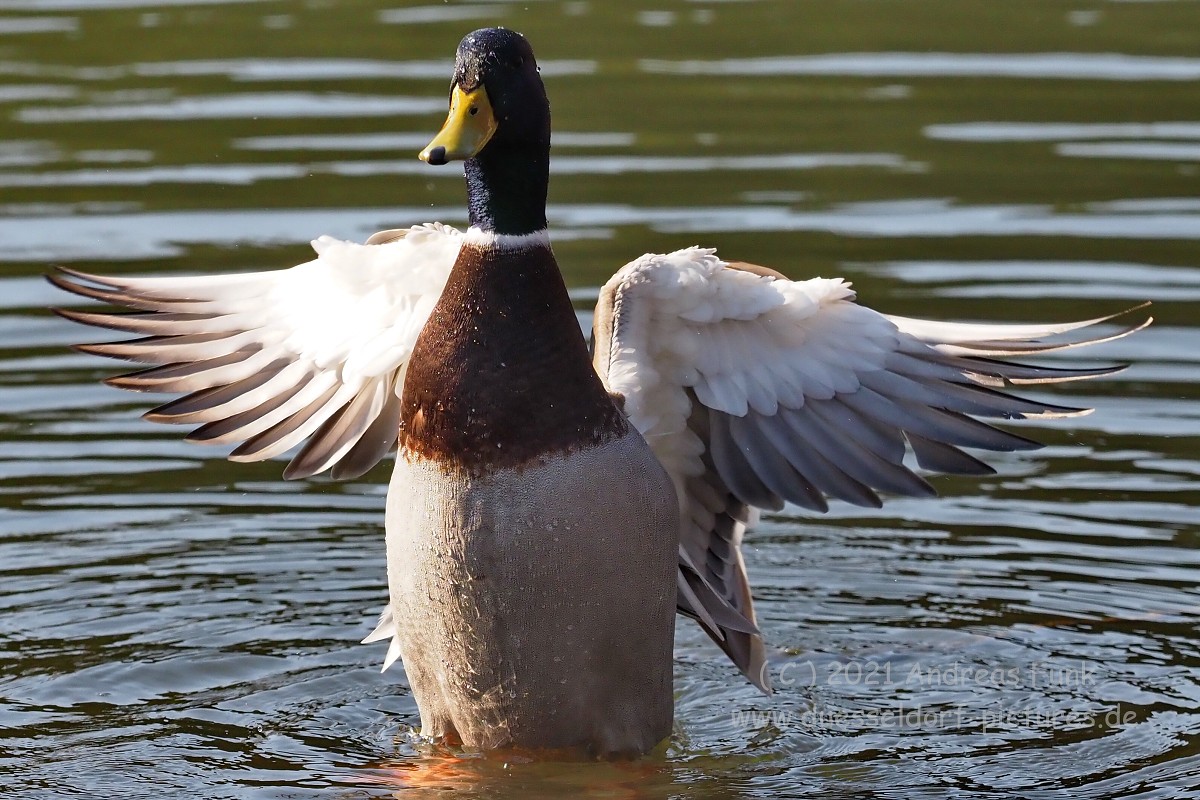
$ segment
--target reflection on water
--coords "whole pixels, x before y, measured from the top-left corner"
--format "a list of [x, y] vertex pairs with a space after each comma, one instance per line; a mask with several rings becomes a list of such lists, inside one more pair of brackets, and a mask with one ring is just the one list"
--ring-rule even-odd
[[7, 18], [0, 21], [0, 35], [63, 32], [75, 32], [79, 25], [76, 19], [57, 17], [26, 17], [22, 18]]
[[[1129, 301], [1190, 302], [1200, 300], [1200, 268], [1166, 267], [1135, 263], [1040, 261], [1017, 261], [943, 262], [922, 261], [918, 262], [894, 262], [875, 265], [859, 265], [863, 269], [875, 269], [917, 286], [909, 290], [913, 295], [931, 293], [946, 297], [1010, 298], [1103, 298]], [[1163, 330], [1161, 326], [1146, 336], [1156, 336]], [[1188, 336], [1184, 328], [1174, 334]], [[1161, 357], [1163, 352], [1156, 348], [1156, 353]]]
[[1067, 143], [1056, 146], [1056, 152], [1064, 156], [1098, 158], [1126, 158], [1159, 160], [1183, 162], [1188, 161], [1200, 161], [1200, 145], [1154, 143], [1148, 142], [1108, 142], [1104, 143]]
[[[300, 179], [317, 172], [348, 176], [421, 175], [433, 178], [462, 178], [462, 165], [448, 166], [431, 174], [427, 165], [410, 158], [402, 161], [311, 162], [303, 164], [225, 164], [114, 170], [110, 169], [76, 170], [68, 172], [0, 173], [0, 187], [76, 186], [122, 186], [170, 183], [249, 184], [267, 180]], [[836, 167], [878, 167], [919, 171], [919, 165], [909, 164], [896, 155], [882, 153], [836, 154], [785, 153], [759, 156], [689, 157], [586, 156], [556, 156], [551, 163], [551, 175], [619, 175], [635, 173], [678, 173], [682, 172], [803, 170]], [[86, 157], [76, 156], [79, 160], [104, 160], [115, 164], [125, 160], [145, 160], [139, 151], [89, 151]]]
[[759, 207], [751, 209], [707, 208], [683, 214], [659, 210], [648, 211], [646, 216], [659, 222], [661, 229], [691, 233], [749, 231], [829, 231], [851, 236], [923, 237], [966, 236], [1040, 236], [1139, 239], [1200, 239], [1200, 214], [1189, 205], [1177, 208], [1173, 203], [1155, 210], [1117, 207], [1112, 204], [1094, 204], [1082, 213], [1057, 213], [1047, 206], [958, 206], [943, 200], [901, 200], [848, 204], [825, 211], [804, 211], [778, 207]]
[[1117, 138], [1140, 139], [1200, 139], [1200, 123], [1194, 122], [1111, 123], [1044, 123], [985, 122], [932, 125], [927, 127], [924, 132], [929, 138], [954, 141], [997, 142], [1027, 142]]
[[123, 9], [166, 8], [174, 6], [198, 6], [255, 3], [267, 3], [271, 0], [6, 0], [4, 10], [57, 11], [92, 11], [100, 9]]
[[309, 117], [363, 117], [425, 114], [443, 109], [445, 103], [435, 98], [307, 93], [303, 92], [228, 94], [217, 97], [189, 97], [153, 102], [117, 103], [101, 105], [53, 107], [47, 106], [20, 109], [15, 116], [20, 122], [35, 123], [252, 118], [272, 117], [289, 119]]
[[[15, 797], [795, 797], [999, 797], [1067, 790], [1075, 797], [1196, 796], [1200, 779], [1200, 329], [1200, 203], [1195, 192], [1200, 34], [1193, 2], [1114, 3], [1050, 11], [1038, 0], [982, 5], [941, 0], [894, 4], [751, 2], [588, 3], [296, 3], [207, 0], [22, 0], [0, 4], [0, 655], [0, 783]], [[676, 728], [660, 754], [628, 764], [560, 764], [514, 754], [487, 758], [433, 748], [410, 735], [419, 715], [400, 674], [377, 672], [382, 653], [360, 644], [387, 592], [380, 531], [387, 467], [349, 484], [281, 481], [279, 463], [235, 465], [137, 418], [153, 401], [101, 386], [109, 366], [66, 348], [80, 333], [41, 309], [64, 301], [39, 277], [52, 262], [100, 272], [178, 273], [263, 269], [308, 259], [307, 241], [321, 234], [361, 240], [375, 230], [434, 219], [463, 224], [461, 170], [429, 168], [412, 158], [442, 119], [452, 49], [465, 29], [497, 20], [527, 32], [541, 52], [556, 124], [550, 213], [556, 248], [585, 326], [600, 283], [633, 256], [698, 243], [799, 276], [845, 275], [871, 306], [912, 317], [1059, 320], [1095, 316], [1154, 299], [1155, 327], [1066, 360], [1132, 362], [1122, 375], [1073, 390], [1038, 389], [1048, 399], [1097, 407], [1091, 416], [1020, 428], [1050, 445], [1042, 451], [988, 457], [999, 472], [985, 479], [938, 478], [939, 500], [892, 499], [879, 511], [836, 504], [819, 519], [790, 508], [765, 518], [746, 550], [778, 692], [768, 699], [744, 682], [691, 622], [680, 621], [676, 652]]]
[[377, 18], [380, 22], [399, 25], [427, 24], [441, 22], [473, 20], [493, 20], [504, 17], [509, 8], [501, 4], [481, 5], [467, 5], [432, 5], [382, 10], [378, 13]]
[[[426, 145], [431, 137], [429, 133], [412, 133], [406, 134], [384, 133], [380, 134], [352, 134], [265, 136], [235, 140], [232, 145], [238, 149], [266, 151], [306, 150], [365, 151], [387, 150], [396, 151], [418, 151]], [[577, 132], [556, 130], [553, 135], [554, 148], [624, 148], [634, 144], [636, 138], [632, 133], [612, 132]]]
[[[1118, 208], [1100, 204], [1089, 214], [1054, 214], [1041, 206], [956, 208], [942, 201], [899, 201], [855, 204], [819, 212], [798, 211], [785, 206], [752, 204], [724, 207], [550, 206], [549, 214], [558, 242], [581, 238], [608, 238], [611, 227], [645, 227], [655, 231], [687, 234], [697, 242], [703, 234], [752, 231], [758, 233], [816, 231], [867, 237], [1002, 237], [1031, 236], [1112, 239], [1200, 239], [1200, 210]], [[462, 207], [445, 207], [207, 212], [175, 212], [111, 215], [98, 208], [96, 213], [62, 216], [59, 208], [46, 209], [46, 215], [29, 216], [18, 225], [0, 222], [7, 248], [0, 252], [0, 261], [145, 260], [177, 255], [184, 244], [294, 244], [298, 233], [317, 231], [360, 240], [381, 228], [419, 223], [434, 218], [464, 225], [465, 212]], [[298, 166], [231, 166], [216, 171], [231, 183], [251, 183], [256, 176], [284, 177]], [[214, 176], [205, 170], [182, 171], [183, 182], [211, 182]], [[409, 174], [408, 162], [385, 162], [385, 174]], [[132, 170], [133, 178], [176, 173], [174, 169]], [[72, 173], [85, 186], [87, 176], [104, 177], [103, 170]], [[135, 179], [128, 182], [137, 185], [155, 181]], [[437, 173], [454, 177], [454, 171]]]
[[642, 60], [639, 65], [647, 72], [700, 75], [807, 75], [897, 77], [970, 77], [1081, 80], [1145, 81], [1151, 80], [1188, 81], [1200, 79], [1200, 58], [1136, 56], [1118, 54], [1079, 53], [978, 54], [974, 53], [885, 53], [840, 53], [812, 56], [790, 56], [731, 59], [716, 61], [687, 60], [683, 61]]
[[[1069, 157], [1142, 159], [1178, 162], [1200, 161], [1200, 144], [1182, 143], [1176, 140], [1200, 139], [1200, 124], [1183, 122], [1070, 124], [1066, 123], [986, 123], [930, 125], [924, 131], [926, 136], [936, 140], [978, 142], [1056, 142], [1054, 151], [1057, 155]], [[1079, 140], [1123, 139], [1123, 141], [1079, 141]]]

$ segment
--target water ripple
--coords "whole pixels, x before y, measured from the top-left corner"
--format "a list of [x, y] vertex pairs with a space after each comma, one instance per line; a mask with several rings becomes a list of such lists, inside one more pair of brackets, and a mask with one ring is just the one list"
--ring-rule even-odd
[[[432, 178], [461, 178], [462, 165], [433, 170], [413, 157], [400, 161], [346, 161], [321, 163], [285, 164], [274, 163], [164, 166], [120, 170], [104, 169], [30, 173], [0, 172], [0, 186], [15, 187], [60, 186], [122, 186], [179, 183], [249, 184], [264, 180], [295, 179], [318, 173], [365, 177], [385, 175], [420, 175]], [[551, 173], [559, 175], [615, 175], [645, 173], [690, 173], [720, 171], [765, 171], [863, 167], [875, 167], [917, 172], [921, 167], [892, 154], [791, 153], [759, 156], [663, 157], [637, 156], [555, 156], [551, 162]], [[418, 134], [412, 140], [421, 142], [420, 147], [428, 142], [429, 134]]]
[[[144, 77], [184, 76], [189, 77], [220, 75], [242, 82], [270, 81], [277, 82], [366, 79], [428, 79], [442, 81], [453, 71], [453, 59], [397, 61], [385, 61], [365, 59], [309, 58], [281, 59], [250, 58], [246, 59], [203, 60], [139, 63], [128, 68], [128, 73]], [[539, 62], [539, 71], [546, 77], [593, 74], [597, 68], [597, 62], [589, 60], [548, 60]], [[113, 72], [110, 77], [118, 77], [125, 73]]]
[[432, 5], [383, 10], [377, 13], [377, 18], [381, 23], [401, 25], [424, 24], [502, 17], [509, 11], [509, 6], [493, 3], [486, 5]]
[[71, 17], [56, 16], [52, 17], [8, 17], [0, 18], [0, 35], [20, 35], [44, 33], [76, 32], [79, 27], [79, 19]]
[[1034, 142], [1067, 140], [1120, 138], [1143, 139], [1200, 139], [1200, 122], [1176, 121], [1172, 122], [1129, 123], [997, 122], [981, 122], [928, 125], [923, 130], [924, 135], [934, 140], [984, 142]]
[[[881, 237], [1046, 236], [1141, 240], [1169, 239], [1200, 240], [1200, 202], [1189, 198], [1165, 198], [1156, 200], [1097, 203], [1083, 213], [1062, 213], [1041, 205], [959, 206], [945, 200], [848, 203], [827, 211], [805, 211], [786, 206], [762, 205], [682, 208], [592, 204], [550, 206], [549, 213], [557, 238], [564, 240], [589, 234], [608, 236], [606, 229], [618, 226], [644, 226], [660, 232], [702, 234], [706, 241], [721, 232], [826, 231], [848, 236]], [[54, 213], [17, 219], [0, 219], [0, 232], [6, 245], [0, 252], [0, 261], [62, 261], [161, 258], [181, 254], [183, 244], [293, 244], [304, 236], [319, 233], [360, 240], [381, 228], [438, 220], [452, 224], [462, 219], [463, 208], [453, 207], [419, 207], [251, 210], [64, 215]], [[357, 161], [338, 166], [341, 174], [379, 174]], [[392, 168], [398, 173], [425, 167], [414, 161], [411, 167], [396, 161]], [[436, 174], [451, 176], [458, 174], [444, 169]], [[281, 169], [289, 173], [294, 167], [282, 164]]]
[[1048, 259], [1044, 261], [912, 261], [854, 265], [856, 269], [887, 275], [916, 286], [911, 292], [949, 297], [991, 298], [996, 297], [1027, 298], [1110, 298], [1134, 301], [1155, 300], [1170, 302], [1200, 301], [1200, 268], [1160, 266], [1125, 262], [1066, 261]]
[[[1194, 107], [1198, 32], [1184, 20], [1193, 1], [1046, 10], [1035, 0], [990, 4], [986, 26], [942, 1], [878, 4], [851, 20], [840, 6], [767, 0], [741, 3], [423, 2], [220, 4], [203, 0], [10, 0], [0, 21], [0, 186], [0, 425], [0, 782], [13, 797], [181, 797], [796, 798], [1197, 797], [1200, 783], [1200, 326], [1200, 200], [1190, 188], [1200, 130]], [[606, 276], [633, 254], [702, 243], [800, 276], [847, 274], [866, 305], [917, 317], [1050, 320], [1092, 317], [1153, 297], [1156, 325], [1117, 342], [1045, 358], [1054, 365], [1130, 362], [1127, 372], [1083, 385], [1021, 387], [1034, 398], [1098, 409], [1083, 418], [1002, 424], [1050, 445], [1036, 452], [987, 455], [998, 473], [980, 478], [931, 476], [939, 499], [886, 498], [881, 510], [834, 503], [824, 516], [787, 506], [746, 536], [745, 557], [777, 692], [760, 695], [694, 623], [680, 619], [675, 644], [676, 726], [661, 753], [630, 763], [572, 764], [435, 749], [412, 734], [420, 716], [400, 668], [379, 672], [386, 645], [359, 646], [387, 597], [382, 519], [389, 464], [349, 483], [281, 480], [282, 460], [240, 465], [137, 416], [162, 398], [122, 393], [98, 381], [127, 367], [68, 350], [69, 342], [100, 338], [46, 312], [45, 305], [75, 302], [39, 277], [54, 262], [98, 272], [173, 274], [271, 269], [311, 257], [302, 240], [319, 232], [359, 240], [376, 230], [435, 219], [464, 223], [459, 169], [430, 169], [411, 158], [444, 110], [451, 51], [466, 22], [485, 12], [527, 29], [547, 56], [543, 74], [582, 75], [554, 88], [556, 135], [550, 228], [583, 326]], [[854, 53], [866, 41], [886, 41], [914, 52]], [[41, 21], [58, 13], [72, 31], [39, 31]]]
[[1057, 145], [1055, 151], [1061, 155], [1071, 157], [1100, 158], [1122, 158], [1179, 161], [1200, 161], [1200, 144], [1175, 144], [1151, 142], [1122, 142], [1076, 143], [1067, 142]]
[[[418, 150], [428, 143], [431, 133], [334, 134], [267, 136], [250, 137], [234, 140], [233, 147], [253, 151], [286, 151], [290, 150], [339, 151]], [[555, 148], [586, 148], [629, 147], [636, 142], [636, 134], [620, 132], [580, 132], [556, 130], [553, 134], [553, 144]]]
[[268, 118], [364, 117], [425, 114], [445, 110], [445, 100], [420, 97], [358, 95], [337, 93], [279, 92], [275, 93], [251, 93], [179, 98], [163, 102], [119, 103], [101, 105], [25, 107], [14, 114], [19, 121], [29, 123], [60, 123], [64, 122]]
[[653, 74], [749, 76], [830, 75], [874, 77], [964, 77], [1128, 81], [1191, 81], [1200, 79], [1200, 58], [1145, 56], [1108, 53], [1015, 53], [1007, 54], [900, 52], [866, 53], [780, 56], [715, 60], [686, 60], [676, 61], [645, 59], [638, 61], [640, 70]]
[[265, 3], [273, 0], [5, 0], [4, 10], [59, 11], [94, 11], [106, 9], [127, 9], [181, 6], [196, 6]]

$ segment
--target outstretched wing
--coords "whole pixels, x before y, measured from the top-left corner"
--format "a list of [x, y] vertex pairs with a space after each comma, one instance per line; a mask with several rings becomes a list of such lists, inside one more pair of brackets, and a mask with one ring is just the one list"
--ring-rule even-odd
[[460, 247], [462, 234], [451, 228], [435, 224], [376, 234], [366, 246], [323, 237], [313, 242], [317, 258], [286, 270], [217, 276], [133, 278], [96, 276], [62, 268], [48, 279], [69, 292], [134, 310], [125, 314], [56, 309], [62, 316], [81, 323], [143, 335], [133, 340], [77, 346], [81, 351], [148, 364], [149, 368], [108, 379], [110, 385], [131, 390], [179, 393], [185, 395], [145, 414], [152, 421], [198, 425], [187, 440], [211, 443], [240, 443], [229, 457], [238, 461], [258, 461], [276, 456], [307, 440], [284, 472], [286, 478], [306, 477], [332, 468], [333, 478], [356, 478], [375, 464], [397, 443], [403, 373], [414, 344], [442, 290]]
[[[935, 494], [932, 486], [902, 463], [909, 448], [922, 468], [944, 473], [987, 474], [993, 470], [960, 447], [1005, 451], [1039, 448], [1039, 444], [971, 417], [1012, 419], [1083, 414], [1089, 411], [1024, 399], [1002, 390], [1011, 385], [1065, 381], [1109, 375], [1123, 368], [1067, 369], [1023, 365], [1005, 359], [1105, 341], [1135, 331], [1150, 321], [1107, 335], [1048, 344], [1043, 340], [1106, 321], [1109, 317], [1059, 325], [1006, 325], [941, 323], [886, 316], [857, 304], [848, 283], [835, 278], [793, 282], [766, 268], [721, 262], [710, 249], [691, 248], [666, 255], [646, 255], [621, 269], [602, 290], [595, 319], [595, 365], [610, 390], [624, 396], [625, 410], [673, 478], [683, 507], [679, 581], [680, 612], [695, 617], [753, 683], [767, 690], [762, 641], [753, 625], [754, 612], [739, 545], [758, 508], [779, 509], [787, 502], [825, 512], [828, 496], [865, 506], [880, 506], [879, 491], [911, 496]], [[724, 622], [732, 609], [743, 619], [741, 625]]]

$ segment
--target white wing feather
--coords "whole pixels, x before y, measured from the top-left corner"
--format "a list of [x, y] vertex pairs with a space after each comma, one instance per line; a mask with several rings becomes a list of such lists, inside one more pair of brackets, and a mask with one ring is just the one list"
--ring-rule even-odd
[[241, 442], [230, 458], [249, 462], [273, 457], [307, 440], [284, 474], [290, 478], [305, 477], [333, 468], [334, 478], [356, 477], [371, 467], [396, 443], [402, 373], [418, 336], [442, 290], [462, 242], [459, 231], [433, 223], [390, 234], [383, 243], [363, 245], [322, 237], [312, 243], [318, 257], [290, 269], [224, 276], [134, 278], [93, 276], [64, 269], [50, 280], [68, 291], [137, 310], [130, 314], [59, 311], [75, 321], [149, 336], [131, 341], [79, 346], [84, 351], [156, 365], [148, 369], [108, 380], [120, 388], [186, 393], [184, 397], [148, 412], [149, 420], [202, 425], [187, 438], [212, 443]]
[[934, 494], [930, 485], [902, 464], [909, 447], [921, 466], [940, 472], [978, 474], [992, 470], [958, 447], [1010, 450], [1037, 448], [1037, 443], [984, 424], [969, 416], [1016, 418], [1080, 414], [1087, 411], [1030, 401], [995, 390], [1009, 384], [1071, 380], [1110, 374], [1120, 368], [1052, 369], [990, 359], [1083, 345], [1127, 334], [1138, 325], [1109, 336], [1055, 343], [1040, 340], [1103, 322], [1110, 317], [1060, 325], [984, 325], [933, 322], [885, 316], [857, 304], [849, 284], [839, 279], [786, 280], [727, 265], [709, 249], [692, 248], [665, 255], [647, 255], [625, 266], [604, 287], [597, 310], [595, 363], [609, 390], [624, 396], [625, 410], [673, 478], [683, 507], [680, 568], [680, 611], [696, 617], [752, 681], [766, 690], [763, 643], [752, 626], [729, 626], [714, 618], [733, 609], [751, 624], [755, 618], [738, 545], [757, 507], [779, 509], [787, 501], [824, 512], [828, 496], [871, 507], [881, 504], [876, 490], [909, 495]]

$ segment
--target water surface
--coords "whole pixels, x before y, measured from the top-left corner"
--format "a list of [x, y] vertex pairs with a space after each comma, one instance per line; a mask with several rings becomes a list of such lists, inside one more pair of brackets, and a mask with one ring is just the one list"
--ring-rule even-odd
[[[0, 6], [0, 783], [12, 797], [857, 797], [1200, 797], [1200, 233], [1200, 6], [1193, 2], [914, 0], [910, 2], [611, 2], [445, 3], [194, 0], [25, 0]], [[574, 765], [474, 757], [429, 748], [410, 736], [419, 715], [398, 669], [379, 675], [384, 648], [358, 645], [387, 596], [381, 525], [387, 466], [351, 483], [281, 481], [281, 463], [237, 465], [138, 418], [153, 400], [100, 386], [112, 365], [65, 348], [86, 334], [42, 309], [63, 300], [38, 277], [53, 263], [96, 272], [176, 274], [270, 268], [305, 261], [318, 234], [361, 239], [375, 230], [434, 219], [463, 223], [461, 172], [422, 165], [413, 156], [441, 121], [452, 51], [463, 32], [487, 23], [522, 29], [539, 49], [556, 122], [550, 216], [557, 250], [584, 324], [602, 281], [635, 255], [701, 243], [799, 277], [845, 275], [873, 308], [917, 317], [1051, 321], [1095, 316], [1153, 299], [1152, 329], [1055, 363], [1130, 362], [1130, 370], [1104, 381], [1054, 390], [1057, 400], [1097, 407], [1095, 415], [1022, 428], [1049, 445], [1039, 452], [989, 456], [999, 473], [987, 479], [937, 478], [940, 500], [892, 499], [878, 512], [836, 504], [820, 518], [791, 508], [765, 518], [745, 549], [778, 692], [760, 696], [689, 621], [680, 621], [676, 647], [676, 730], [661, 752], [635, 763]]]

